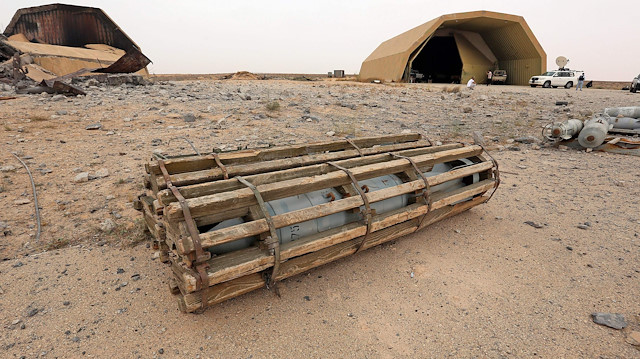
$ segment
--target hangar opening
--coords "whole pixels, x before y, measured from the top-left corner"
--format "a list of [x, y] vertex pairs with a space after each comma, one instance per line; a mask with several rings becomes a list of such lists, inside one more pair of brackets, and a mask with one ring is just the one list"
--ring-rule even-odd
[[507, 84], [526, 85], [530, 77], [546, 71], [546, 54], [523, 18], [519, 16], [486, 11], [475, 11], [441, 16], [384, 42], [363, 62], [360, 73], [360, 81], [380, 80], [387, 82], [407, 82], [417, 79], [434, 82], [447, 83], [463, 83], [474, 77], [479, 84], [487, 81], [486, 74], [488, 70], [504, 70], [507, 74]]
[[462, 70], [463, 65], [453, 36], [438, 36], [427, 42], [422, 50], [417, 55], [413, 61], [411, 69], [414, 74], [422, 74], [422, 78], [426, 81], [437, 83], [460, 83]]

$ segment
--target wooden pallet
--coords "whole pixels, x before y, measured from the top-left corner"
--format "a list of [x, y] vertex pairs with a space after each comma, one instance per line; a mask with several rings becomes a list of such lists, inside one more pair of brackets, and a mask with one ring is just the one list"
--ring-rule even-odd
[[[433, 146], [414, 135], [376, 137], [251, 151], [241, 151], [218, 155], [194, 156], [150, 162], [146, 165], [149, 195], [141, 198], [145, 221], [169, 260], [173, 275], [170, 288], [177, 295], [180, 310], [192, 312], [286, 278], [309, 269], [407, 234], [485, 202], [490, 198], [486, 193], [496, 188], [499, 182], [496, 162], [484, 159], [482, 147], [457, 144]], [[275, 230], [345, 211], [363, 212], [362, 220], [314, 234], [280, 245]], [[337, 189], [342, 197], [315, 206], [269, 216], [260, 201], [268, 202], [329, 188]], [[356, 188], [352, 183], [392, 174], [402, 179], [402, 184], [366, 193]], [[406, 194], [415, 194], [407, 206], [379, 214], [361, 210], [374, 203]], [[248, 237], [259, 238], [258, 245], [213, 256], [206, 250], [219, 245], [234, 242]], [[425, 179], [421, 173], [430, 171], [435, 164], [455, 161], [472, 158], [473, 163]], [[470, 178], [476, 174], [479, 181], [445, 192], [432, 192], [432, 187], [457, 179]], [[243, 218], [243, 223], [207, 232], [199, 228], [235, 218]], [[243, 176], [243, 181], [233, 176]]]

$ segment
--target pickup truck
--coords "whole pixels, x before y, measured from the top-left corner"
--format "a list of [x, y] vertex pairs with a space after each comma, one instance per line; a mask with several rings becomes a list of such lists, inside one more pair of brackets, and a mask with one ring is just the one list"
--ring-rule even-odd
[[492, 84], [505, 84], [507, 80], [507, 74], [506, 70], [495, 70], [493, 73], [492, 80]]

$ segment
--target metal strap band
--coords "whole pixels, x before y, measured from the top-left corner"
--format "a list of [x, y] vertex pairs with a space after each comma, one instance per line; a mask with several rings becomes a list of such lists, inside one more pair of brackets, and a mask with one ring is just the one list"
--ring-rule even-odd
[[225, 166], [221, 161], [219, 155], [219, 154], [214, 152], [213, 155], [213, 157], [217, 165], [221, 170], [223, 174], [223, 176], [225, 180], [229, 179], [228, 171], [227, 170]]
[[264, 241], [274, 257], [274, 265], [271, 274], [267, 279], [267, 286], [275, 288], [274, 284], [275, 284], [281, 261], [280, 256], [280, 244], [276, 229], [271, 216], [266, 207], [266, 205], [262, 196], [258, 189], [252, 184], [240, 176], [235, 176], [236, 179], [247, 187], [252, 190], [257, 201], [260, 209], [269, 227], [270, 236]]
[[433, 146], [433, 144], [431, 140], [426, 136], [423, 135], [422, 137], [424, 137], [429, 144], [429, 146]]
[[425, 186], [423, 192], [423, 196], [427, 205], [427, 211], [421, 218], [417, 227], [416, 226], [416, 231], [419, 230], [423, 222], [427, 215], [431, 212], [432, 206], [432, 202], [430, 196], [430, 185], [427, 179], [412, 158], [406, 156], [390, 153], [392, 157], [404, 159], [408, 161], [412, 166], [419, 178], [421, 178]]
[[347, 142], [353, 147], [356, 149], [360, 156], [360, 157], [364, 157], [364, 155], [361, 149], [354, 143], [352, 139], [348, 138], [345, 138], [346, 142]]
[[364, 191], [351, 171], [333, 162], [328, 162], [326, 163], [346, 173], [355, 188], [363, 200], [364, 206], [365, 208], [363, 212], [361, 209], [366, 226], [366, 232], [355, 253], [357, 253], [362, 249], [365, 242], [367, 238], [371, 231], [372, 221], [372, 213], [369, 201]]
[[196, 280], [196, 290], [202, 290], [202, 305], [204, 309], [208, 304], [205, 298], [205, 293], [204, 289], [208, 287], [208, 275], [206, 270], [208, 266], [207, 260], [211, 258], [209, 252], [204, 252], [201, 243], [198, 230], [185, 199], [174, 185], [171, 180], [163, 160], [157, 160], [168, 188], [170, 189], [180, 204], [183, 212], [186, 226], [193, 243], [195, 251], [195, 255], [194, 266], [198, 273]]
[[[185, 137], [176, 137], [169, 140], [169, 142], [170, 144], [172, 140], [181, 139], [182, 139], [188, 143], [195, 153], [196, 155], [201, 156], [201, 154], [196, 148], [192, 141]], [[82, 74], [81, 72], [80, 74]]]
[[483, 145], [479, 145], [487, 155], [488, 155], [494, 166], [493, 173], [494, 173], [495, 181], [494, 189], [487, 200], [487, 202], [492, 198], [500, 184], [501, 183], [499, 166], [497, 161], [495, 159], [486, 149]]
[[[201, 298], [201, 308], [202, 310], [206, 309], [209, 305], [208, 304], [208, 300], [206, 294], [206, 290], [209, 285], [207, 269], [209, 268], [208, 262], [203, 262], [203, 263], [196, 265], [195, 268], [198, 274], [197, 278], [200, 280], [196, 280], [196, 290], [200, 290]], [[198, 289], [198, 282], [200, 282], [200, 288]]]

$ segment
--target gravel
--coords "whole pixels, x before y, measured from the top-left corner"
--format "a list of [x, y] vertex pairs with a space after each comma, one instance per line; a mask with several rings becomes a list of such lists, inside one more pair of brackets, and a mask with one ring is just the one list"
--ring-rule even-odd
[[[595, 310], [626, 314], [627, 326], [637, 330], [640, 252], [637, 215], [633, 210], [638, 193], [637, 163], [631, 156], [548, 148], [541, 144], [515, 141], [527, 137], [539, 138], [541, 125], [600, 112], [606, 107], [631, 105], [637, 99], [626, 91], [586, 90], [578, 94], [565, 90], [502, 86], [478, 87], [473, 93], [449, 94], [440, 85], [364, 84], [323, 81], [158, 81], [155, 85], [106, 87], [89, 91], [87, 97], [40, 101], [41, 95], [25, 96], [0, 109], [4, 122], [4, 147], [32, 158], [31, 167], [43, 163], [54, 173], [35, 176], [44, 224], [40, 243], [33, 242], [33, 206], [12, 206], [12, 202], [31, 194], [23, 170], [2, 171], [2, 198], [8, 205], [0, 218], [11, 230], [0, 245], [0, 309], [0, 322], [7, 327], [19, 316], [26, 330], [3, 329], [3, 357], [51, 357], [155, 357], [161, 347], [167, 357], [403, 357], [637, 357], [637, 348], [625, 341], [625, 331], [609, 330], [586, 319]], [[180, 137], [187, 137], [201, 152], [335, 139], [405, 132], [423, 133], [434, 142], [473, 141], [471, 134], [477, 130], [500, 164], [502, 184], [490, 202], [413, 234], [280, 282], [281, 299], [260, 289], [219, 305], [200, 315], [181, 315], [166, 284], [172, 269], [152, 257], [147, 245], [130, 246], [142, 216], [130, 204], [143, 190], [140, 185], [145, 163], [153, 153], [190, 154], [194, 151]], [[73, 183], [78, 171], [94, 174], [103, 167], [110, 172], [106, 179]], [[26, 120], [42, 112], [68, 111], [67, 115], [41, 123]], [[107, 234], [99, 227], [117, 213], [119, 232]], [[0, 158], [0, 167], [17, 165], [7, 151]], [[23, 315], [29, 303], [39, 310], [32, 319]], [[281, 103], [279, 111], [266, 111], [266, 100]], [[113, 132], [84, 130], [92, 123]], [[197, 120], [186, 123], [182, 115], [191, 113]], [[556, 100], [570, 102], [556, 112]], [[523, 224], [524, 220], [543, 226], [542, 230]]]

